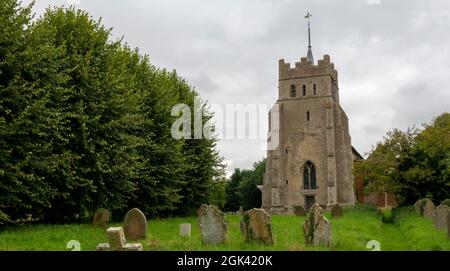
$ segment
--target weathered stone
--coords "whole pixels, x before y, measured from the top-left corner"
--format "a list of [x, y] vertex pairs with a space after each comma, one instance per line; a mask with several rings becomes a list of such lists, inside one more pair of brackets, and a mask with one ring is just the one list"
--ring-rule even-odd
[[416, 213], [421, 216], [432, 219], [434, 210], [435, 210], [435, 206], [433, 202], [429, 199], [425, 198], [426, 199], [421, 199], [416, 202], [414, 206]]
[[423, 215], [422, 200], [423, 199], [419, 199], [419, 201], [418, 199], [414, 205], [415, 213], [416, 211], [417, 215], [421, 216]]
[[447, 225], [447, 230], [448, 236], [450, 239], [450, 215], [448, 216]]
[[270, 215], [262, 209], [257, 209], [255, 208], [244, 213], [241, 220], [240, 224], [241, 232], [243, 235], [245, 241], [250, 243], [252, 242], [270, 245], [274, 244], [274, 240], [273, 235]]
[[432, 201], [428, 199], [424, 199], [422, 203], [423, 213], [423, 217], [432, 219], [434, 210], [435, 210], [435, 206]]
[[180, 223], [179, 232], [180, 236], [190, 237], [191, 235], [191, 224], [189, 223], [182, 223], [181, 225]]
[[107, 229], [107, 233], [109, 242], [109, 244], [112, 250], [120, 250], [125, 246], [126, 242], [126, 240], [123, 229], [122, 227], [111, 227]]
[[301, 205], [296, 205], [298, 206], [294, 206], [294, 214], [297, 216], [305, 216], [307, 212], [306, 212], [305, 208]]
[[441, 205], [437, 207], [433, 214], [433, 223], [438, 230], [447, 230], [448, 228], [448, 224], [450, 212], [450, 207], [449, 207], [446, 205]]
[[343, 210], [342, 206], [338, 203], [337, 203], [333, 204], [333, 205], [331, 209], [331, 215], [333, 218], [337, 217], [341, 217], [343, 214]]
[[198, 211], [198, 218], [201, 235], [203, 244], [217, 244], [226, 242], [227, 238], [227, 234], [228, 226], [224, 215], [216, 206], [203, 204]]
[[[329, 56], [325, 55], [322, 59], [314, 63], [303, 57], [300, 62], [291, 65], [283, 60], [279, 60], [279, 78], [277, 91], [278, 95], [277, 100], [270, 110], [269, 115], [270, 122], [268, 134], [266, 167], [262, 190], [262, 208], [271, 213], [290, 213], [293, 206], [304, 204], [306, 211], [311, 206], [309, 202], [316, 202], [323, 206], [330, 205], [338, 200], [342, 204], [354, 204], [355, 200], [353, 186], [354, 179], [352, 172], [353, 165], [351, 139], [349, 132], [349, 121], [342, 106], [339, 102], [339, 92], [337, 71]], [[322, 80], [324, 75], [328, 76], [331, 80]]]
[[129, 240], [137, 240], [146, 238], [147, 234], [147, 221], [145, 216], [142, 211], [137, 208], [132, 208], [134, 209], [129, 210], [125, 216], [124, 221], [124, 225], [123, 227], [126, 239]]
[[96, 227], [106, 227], [109, 222], [110, 218], [110, 214], [109, 210], [101, 208], [102, 209], [99, 209], [94, 213], [92, 225]]
[[323, 215], [323, 210], [316, 202], [311, 208], [304, 223], [303, 228], [304, 237], [306, 245], [312, 245], [317, 246], [321, 245], [326, 246], [331, 246], [332, 241], [332, 237], [331, 224]]
[[142, 251], [143, 247], [142, 244], [137, 243], [131, 244], [127, 244], [123, 229], [122, 227], [111, 227], [107, 229], [107, 234], [109, 242], [110, 243], [102, 243], [98, 245], [97, 244], [96, 250], [99, 251]]

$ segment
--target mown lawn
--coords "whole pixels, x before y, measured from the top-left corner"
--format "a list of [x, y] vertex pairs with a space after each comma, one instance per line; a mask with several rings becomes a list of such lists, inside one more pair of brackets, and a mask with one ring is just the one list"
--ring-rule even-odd
[[[343, 217], [333, 219], [327, 214], [332, 224], [333, 244], [331, 248], [318, 248], [305, 246], [303, 236], [302, 228], [304, 217], [274, 215], [272, 221], [276, 243], [273, 247], [254, 244], [247, 244], [243, 242], [239, 228], [240, 217], [236, 215], [226, 215], [229, 226], [229, 240], [227, 244], [219, 245], [202, 245], [197, 221], [195, 217], [181, 218], [155, 219], [149, 221], [149, 235], [146, 240], [141, 240], [145, 250], [178, 250], [182, 251], [201, 250], [353, 250], [371, 250], [365, 247], [369, 240], [376, 240], [380, 242], [381, 250], [443, 250], [450, 251], [450, 240], [445, 232], [440, 232], [435, 230], [430, 220], [417, 216], [413, 213], [406, 214], [394, 223], [383, 223], [381, 213], [351, 209], [346, 210]], [[66, 245], [69, 240], [78, 240], [81, 245], [81, 250], [94, 250], [98, 243], [107, 242], [105, 230], [86, 225], [29, 225], [0, 228], [0, 250], [47, 250], [56, 251], [67, 250]], [[180, 223], [192, 223], [192, 236], [188, 238], [179, 236], [178, 232]], [[112, 224], [119, 227], [121, 224]]]

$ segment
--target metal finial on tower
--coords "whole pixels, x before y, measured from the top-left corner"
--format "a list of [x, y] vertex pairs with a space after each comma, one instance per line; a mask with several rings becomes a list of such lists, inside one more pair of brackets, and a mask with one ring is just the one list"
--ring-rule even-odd
[[312, 49], [311, 43], [310, 26], [310, 18], [312, 17], [312, 13], [311, 15], [309, 11], [304, 18], [307, 19], [308, 23], [308, 45], [307, 60], [311, 62], [312, 63], [314, 63], [313, 55], [312, 52], [311, 47]]

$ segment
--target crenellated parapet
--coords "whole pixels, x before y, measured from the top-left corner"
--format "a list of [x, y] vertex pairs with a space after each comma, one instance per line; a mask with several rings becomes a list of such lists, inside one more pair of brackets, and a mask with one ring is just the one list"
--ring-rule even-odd
[[305, 77], [314, 76], [327, 75], [331, 75], [332, 78], [337, 81], [338, 75], [333, 63], [330, 60], [330, 55], [324, 55], [323, 58], [318, 61], [317, 65], [313, 64], [312, 62], [308, 61], [306, 57], [302, 57], [300, 62], [295, 62], [295, 67], [291, 68], [290, 63], [285, 63], [284, 59], [279, 59], [279, 80]]

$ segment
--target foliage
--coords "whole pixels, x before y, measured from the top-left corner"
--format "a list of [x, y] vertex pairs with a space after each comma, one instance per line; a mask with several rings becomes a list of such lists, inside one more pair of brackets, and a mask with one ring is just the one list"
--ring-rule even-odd
[[421, 198], [429, 198], [434, 201], [438, 202], [450, 196], [450, 113], [444, 113], [437, 117], [429, 124], [424, 124], [422, 131], [414, 128], [408, 128], [405, 132], [395, 129], [388, 133], [382, 142], [378, 142], [376, 146], [371, 152], [367, 160], [359, 162], [355, 164], [355, 175], [363, 176], [367, 191], [385, 191], [395, 193], [397, 202], [402, 205], [410, 205]]
[[261, 190], [257, 186], [263, 184], [263, 178], [265, 171], [266, 159], [254, 163], [252, 169], [243, 171], [243, 179], [238, 188], [241, 200], [241, 204], [244, 210], [248, 210], [254, 208], [261, 208], [262, 198]]
[[[83, 11], [61, 8], [48, 9], [43, 16], [32, 22], [31, 6], [23, 7], [15, 0], [5, 0], [0, 9], [0, 130], [0, 213], [14, 221], [29, 216], [48, 222], [80, 221], [89, 216], [98, 208], [108, 208], [117, 218], [133, 207], [141, 208], [149, 217], [187, 214], [203, 203], [224, 201], [224, 188], [222, 159], [216, 149], [216, 137], [191, 140], [176, 140], [171, 135], [171, 125], [175, 119], [171, 114], [172, 107], [182, 102], [193, 109], [194, 101], [200, 100], [195, 90], [175, 73], [153, 67], [148, 58], [119, 41], [111, 41], [110, 31]], [[200, 106], [207, 107], [203, 101]]]
[[240, 208], [241, 204], [241, 199], [239, 193], [239, 185], [242, 181], [243, 179], [241, 171], [239, 168], [236, 168], [234, 172], [231, 176], [227, 183], [225, 193], [226, 191], [226, 200], [224, 208], [225, 211], [236, 211]]
[[253, 164], [253, 168], [249, 170], [245, 169], [241, 170], [237, 168], [231, 176], [226, 189], [226, 196], [227, 198], [225, 206], [225, 210], [230, 211], [237, 211], [241, 205], [245, 211], [254, 208], [260, 208], [262, 195], [260, 189], [256, 186], [262, 185], [263, 181], [263, 176], [265, 172], [266, 158], [260, 161]]

